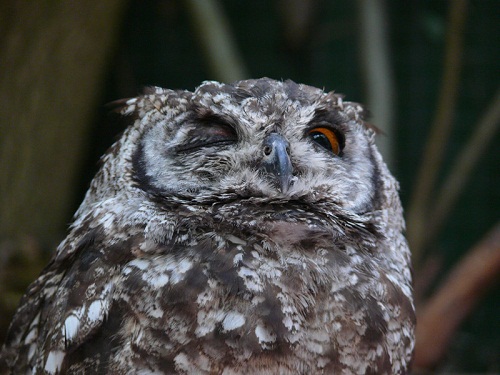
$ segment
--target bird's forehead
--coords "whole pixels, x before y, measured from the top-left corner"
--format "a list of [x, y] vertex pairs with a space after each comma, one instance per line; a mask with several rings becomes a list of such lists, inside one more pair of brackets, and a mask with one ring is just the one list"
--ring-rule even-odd
[[197, 88], [193, 94], [192, 101], [193, 106], [208, 108], [214, 114], [235, 119], [239, 124], [258, 128], [288, 123], [300, 124], [309, 122], [318, 108], [323, 107], [328, 95], [321, 90], [309, 86], [299, 85], [293, 82], [281, 82], [267, 79], [239, 81], [235, 84], [228, 85], [217, 82], [207, 82]]
[[296, 83], [292, 81], [281, 82], [266, 78], [254, 80], [245, 80], [230, 84], [226, 84], [213, 81], [205, 82], [196, 89], [193, 94], [193, 99], [204, 105], [219, 104], [226, 104], [239, 106], [252, 104], [255, 109], [265, 110], [272, 103], [278, 106], [284, 107], [288, 106], [292, 103], [296, 103], [304, 106], [318, 101], [325, 100], [328, 94], [322, 90], [314, 87]]

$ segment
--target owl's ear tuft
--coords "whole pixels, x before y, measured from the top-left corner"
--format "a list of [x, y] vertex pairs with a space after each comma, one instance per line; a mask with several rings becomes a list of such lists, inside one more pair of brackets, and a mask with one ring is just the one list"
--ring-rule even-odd
[[372, 123], [371, 122], [363, 121], [362, 122], [363, 126], [367, 129], [368, 129], [372, 131], [377, 135], [381, 135], [386, 136], [386, 133], [381, 129]]
[[129, 114], [133, 111], [129, 111], [126, 109], [130, 108], [131, 104], [134, 104], [137, 100], [137, 98], [123, 98], [125, 99], [121, 99], [110, 102], [106, 104], [105, 103], [105, 107], [109, 112], [111, 114], [117, 114], [121, 115], [126, 113], [127, 114]]
[[205, 119], [209, 119], [215, 116], [215, 114], [212, 109], [206, 107], [200, 106], [195, 106], [193, 109], [196, 117], [201, 120]]
[[111, 102], [105, 105], [105, 108], [108, 109], [107, 116], [105, 121], [106, 125], [114, 129], [116, 129], [120, 132], [116, 138], [118, 140], [121, 136], [123, 131], [134, 124], [138, 117], [138, 114], [136, 108], [136, 98], [125, 98], [127, 99], [122, 99]]

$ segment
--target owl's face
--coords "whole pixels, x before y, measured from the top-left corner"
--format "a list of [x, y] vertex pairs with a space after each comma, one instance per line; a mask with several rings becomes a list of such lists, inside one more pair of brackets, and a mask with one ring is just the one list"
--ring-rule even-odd
[[260, 80], [241, 82], [234, 86], [208, 82], [198, 88], [193, 95], [182, 100], [187, 110], [171, 118], [163, 117], [152, 123], [150, 118], [143, 119], [145, 131], [133, 157], [136, 182], [141, 188], [160, 197], [175, 197], [208, 204], [252, 197], [271, 202], [300, 200], [312, 203], [326, 199], [347, 210], [360, 213], [372, 210], [377, 180], [373, 152], [372, 131], [365, 127], [360, 117], [363, 108], [353, 103], [343, 103], [341, 97], [332, 93], [326, 94], [318, 89], [293, 83]]

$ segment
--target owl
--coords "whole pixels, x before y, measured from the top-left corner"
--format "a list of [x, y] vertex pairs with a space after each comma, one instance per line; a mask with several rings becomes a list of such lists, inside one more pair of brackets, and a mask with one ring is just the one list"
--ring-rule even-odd
[[67, 374], [407, 374], [414, 345], [415, 316], [412, 295], [410, 252], [403, 234], [404, 226], [397, 181], [391, 176], [374, 143], [375, 131], [365, 122], [363, 106], [342, 100], [343, 96], [294, 82], [264, 78], [233, 83], [205, 82], [193, 92], [148, 88], [140, 97], [114, 102], [118, 115], [131, 124], [105, 155], [66, 237], [38, 279], [29, 287], [14, 317], [1, 356], [11, 373]]

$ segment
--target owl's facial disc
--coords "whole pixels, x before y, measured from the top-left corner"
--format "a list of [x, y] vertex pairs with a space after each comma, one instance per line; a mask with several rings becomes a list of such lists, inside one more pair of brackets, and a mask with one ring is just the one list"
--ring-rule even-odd
[[286, 193], [292, 184], [293, 167], [290, 158], [290, 147], [289, 142], [281, 135], [276, 133], [272, 133], [267, 136], [263, 143], [263, 156], [261, 164], [261, 170], [266, 178], [283, 193]]
[[377, 170], [370, 161], [372, 159], [370, 138], [361, 120], [354, 118], [352, 105], [334, 105], [340, 98], [327, 95], [304, 97], [304, 91], [291, 89], [278, 95], [258, 92], [250, 93], [238, 92], [228, 97], [222, 94], [214, 96], [212, 90], [190, 96], [185, 109], [177, 115], [160, 113], [160, 120], [152, 124], [147, 116], [142, 121], [147, 125], [133, 159], [136, 185], [167, 204], [173, 200], [176, 205], [181, 201], [204, 206], [238, 201], [247, 202], [258, 200], [261, 204], [278, 205], [302, 203], [318, 206], [318, 202], [334, 202], [339, 207], [357, 212], [364, 212], [370, 209], [374, 196]]

